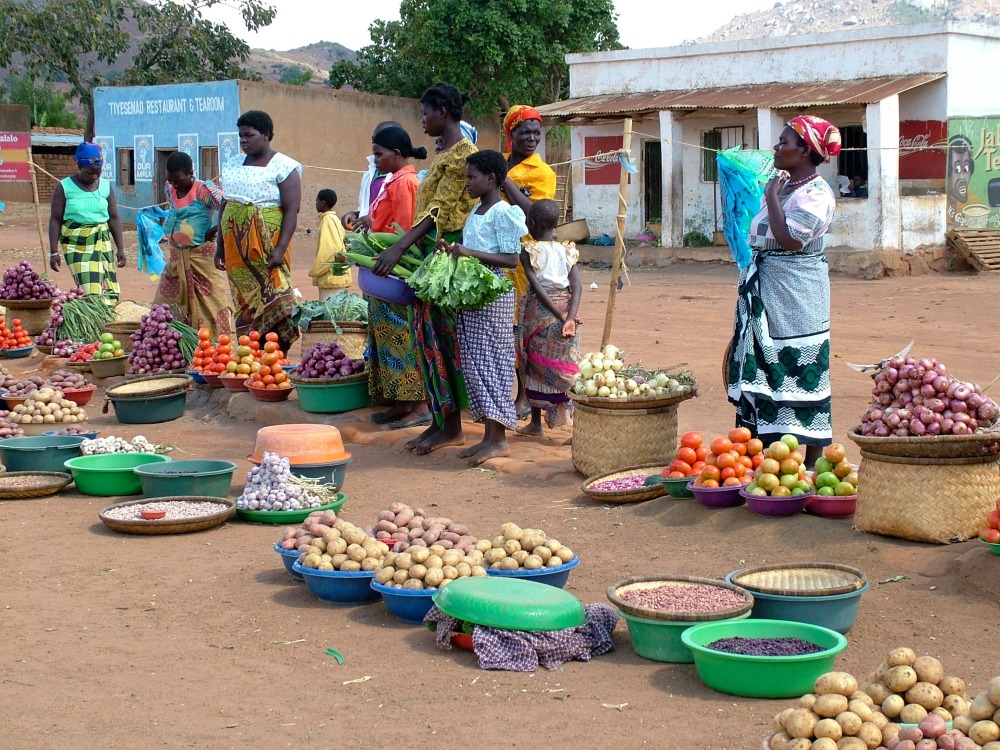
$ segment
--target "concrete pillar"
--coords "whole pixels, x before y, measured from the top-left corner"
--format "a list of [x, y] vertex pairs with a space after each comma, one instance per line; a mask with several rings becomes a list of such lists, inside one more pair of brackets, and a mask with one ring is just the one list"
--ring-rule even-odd
[[899, 95], [893, 95], [880, 101], [866, 106], [868, 158], [869, 169], [868, 174], [869, 201], [875, 201], [873, 214], [876, 221], [874, 235], [875, 249], [891, 250], [897, 252], [901, 251], [901, 206], [899, 184]]
[[684, 226], [683, 205], [683, 161], [682, 130], [681, 123], [672, 111], [660, 111], [659, 116], [659, 123], [661, 142], [661, 186], [662, 216], [661, 245], [668, 247], [680, 247], [683, 243]]
[[786, 120], [769, 108], [757, 109], [758, 139], [758, 143], [757, 148], [764, 151], [771, 151], [785, 125]]

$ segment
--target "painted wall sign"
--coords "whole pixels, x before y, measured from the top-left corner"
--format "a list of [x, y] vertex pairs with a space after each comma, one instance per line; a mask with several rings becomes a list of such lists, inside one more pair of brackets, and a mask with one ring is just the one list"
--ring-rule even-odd
[[240, 153], [238, 132], [220, 132], [218, 135], [218, 155], [220, 168]]
[[899, 179], [918, 180], [939, 180], [946, 167], [947, 122], [934, 120], [911, 120], [900, 122], [899, 151]]
[[152, 135], [136, 135], [134, 138], [134, 162], [135, 182], [152, 182], [154, 174], [154, 159], [155, 155]]
[[93, 142], [100, 147], [104, 160], [104, 164], [102, 172], [102, 178], [114, 182], [116, 181], [116, 161], [117, 155], [115, 149], [115, 140], [113, 136], [95, 136]]
[[31, 181], [29, 161], [30, 133], [0, 132], [0, 182], [17, 181]]
[[946, 160], [946, 183], [948, 199], [948, 211], [947, 222], [949, 226], [971, 229], [1000, 229], [1000, 117], [982, 118], [951, 118], [948, 122], [948, 146]]
[[589, 136], [584, 138], [584, 155], [586, 159], [584, 163], [584, 183], [588, 185], [618, 185], [620, 180], [621, 170], [619, 162], [619, 153], [623, 145], [623, 136]]
[[113, 117], [123, 117], [174, 116], [179, 115], [218, 112], [226, 112], [226, 96], [216, 95], [214, 96], [169, 96], [153, 98], [135, 98], [110, 101], [106, 102], [107, 114]]
[[193, 164], [195, 178], [200, 178], [200, 163], [199, 136], [196, 132], [191, 134], [178, 134], [178, 151], [182, 152], [191, 157]]

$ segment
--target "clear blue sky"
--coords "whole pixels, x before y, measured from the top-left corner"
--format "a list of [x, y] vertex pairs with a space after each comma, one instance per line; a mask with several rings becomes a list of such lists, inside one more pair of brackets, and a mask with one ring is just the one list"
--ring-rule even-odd
[[[278, 12], [274, 23], [259, 34], [248, 34], [237, 12], [231, 7], [217, 6], [208, 13], [209, 18], [228, 24], [236, 35], [246, 39], [251, 46], [277, 50], [288, 50], [319, 41], [337, 42], [351, 49], [356, 49], [369, 43], [368, 26], [375, 19], [398, 19], [399, 0], [270, 0]], [[690, 39], [708, 34], [729, 21], [736, 15], [772, 7], [775, 0], [717, 0], [707, 5], [679, 0], [669, 3], [654, 3], [649, 0], [615, 0], [621, 41], [627, 46], [637, 48], [675, 45]]]

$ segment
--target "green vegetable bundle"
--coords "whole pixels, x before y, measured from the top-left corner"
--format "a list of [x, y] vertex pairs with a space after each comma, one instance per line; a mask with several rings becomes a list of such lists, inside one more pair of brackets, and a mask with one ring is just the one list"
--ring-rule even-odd
[[[403, 235], [403, 231], [400, 227], [396, 233], [350, 233], [346, 235], [347, 245], [350, 251], [344, 254], [348, 260], [358, 265], [373, 269], [375, 264], [375, 258], [384, 250], [397, 243]], [[424, 257], [420, 249], [415, 245], [411, 245], [404, 253], [391, 273], [405, 280], [422, 262]]]
[[359, 295], [345, 290], [332, 295], [324, 301], [306, 301], [295, 306], [293, 310], [292, 324], [306, 330], [310, 322], [314, 320], [323, 320], [333, 322], [368, 322], [368, 303]]
[[79, 343], [89, 343], [99, 340], [103, 326], [115, 321], [115, 314], [114, 309], [106, 298], [100, 295], [86, 295], [80, 298], [69, 300], [62, 304], [61, 313], [63, 322], [58, 328], [54, 336], [55, 340], [69, 340]]
[[479, 309], [488, 305], [513, 288], [511, 281], [492, 272], [476, 258], [466, 256], [456, 259], [447, 253], [433, 253], [425, 259], [407, 280], [417, 297], [423, 301], [445, 308], [458, 310]]
[[172, 320], [168, 325], [168, 327], [180, 333], [181, 337], [179, 344], [181, 352], [185, 359], [189, 365], [193, 360], [195, 350], [199, 342], [197, 331], [193, 328], [177, 320]]

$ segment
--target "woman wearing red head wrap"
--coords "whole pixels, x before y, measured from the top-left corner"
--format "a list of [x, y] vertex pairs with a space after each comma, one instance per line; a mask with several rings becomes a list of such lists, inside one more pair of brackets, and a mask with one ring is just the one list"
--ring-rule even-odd
[[783, 172], [767, 184], [760, 211], [752, 221], [748, 241], [753, 251], [751, 263], [741, 274], [734, 330], [727, 367], [728, 398], [737, 408], [736, 425], [747, 427], [766, 444], [785, 434], [793, 434], [804, 447], [806, 462], [812, 464], [832, 438], [830, 372], [830, 290], [824, 238], [832, 222], [837, 201], [831, 188], [815, 169], [840, 151], [840, 133], [830, 122], [806, 114], [792, 119], [784, 128], [774, 148], [774, 165]]
[[[507, 202], [519, 207], [527, 214], [534, 201], [555, 198], [556, 178], [555, 171], [543, 161], [536, 151], [543, 138], [542, 117], [535, 109], [526, 105], [515, 105], [508, 110], [503, 122], [504, 132], [507, 139], [506, 157], [508, 166], [508, 174], [503, 187], [503, 195]], [[519, 265], [507, 274], [515, 285], [515, 326], [519, 324], [521, 303], [528, 290], [528, 281], [524, 269]], [[530, 415], [530, 404], [525, 393], [521, 375], [518, 370], [516, 406], [518, 417], [522, 418]]]

